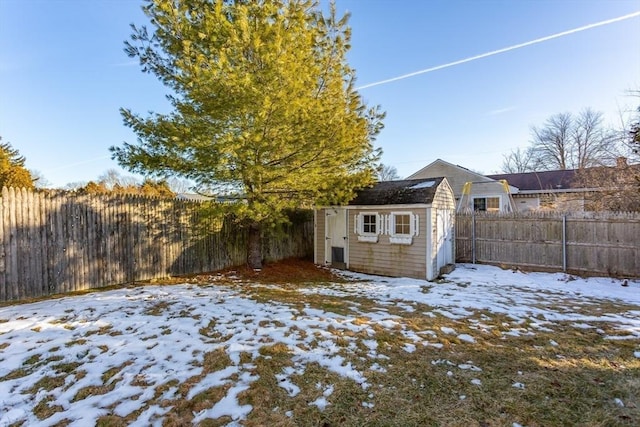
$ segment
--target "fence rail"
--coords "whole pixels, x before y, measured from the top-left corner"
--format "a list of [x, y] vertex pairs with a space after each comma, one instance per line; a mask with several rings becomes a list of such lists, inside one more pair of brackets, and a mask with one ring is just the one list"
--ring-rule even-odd
[[[139, 196], [105, 195], [78, 195], [61, 192], [33, 192], [23, 189], [3, 188], [0, 203], [0, 301], [12, 301], [52, 294], [83, 290], [142, 280], [215, 270], [245, 263], [247, 233], [229, 218], [216, 217], [202, 213], [203, 202], [172, 200]], [[311, 221], [299, 217], [279, 235], [265, 239], [263, 252], [268, 260], [309, 256], [312, 250], [313, 228]]]
[[640, 214], [634, 213], [574, 213], [570, 214], [554, 213], [531, 213], [527, 214], [458, 214], [456, 218], [456, 259], [460, 262], [477, 262], [554, 271], [565, 271], [578, 274], [605, 275], [623, 277], [640, 277]]

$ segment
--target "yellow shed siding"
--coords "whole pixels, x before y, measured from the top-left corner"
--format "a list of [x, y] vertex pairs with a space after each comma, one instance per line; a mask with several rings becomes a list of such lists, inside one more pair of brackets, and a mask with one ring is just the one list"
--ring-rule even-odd
[[[348, 232], [349, 250], [348, 269], [355, 271], [379, 275], [425, 279], [426, 259], [426, 233], [427, 227], [426, 208], [416, 208], [408, 209], [401, 206], [391, 208], [385, 207], [366, 209], [354, 208], [349, 210], [348, 219]], [[354, 230], [356, 216], [362, 212], [376, 212], [382, 215], [389, 215], [393, 212], [409, 212], [418, 215], [420, 235], [414, 237], [411, 245], [394, 244], [390, 243], [390, 237], [386, 234], [379, 235], [376, 243], [358, 241], [358, 237]]]
[[[347, 242], [345, 250], [345, 263], [347, 269], [364, 273], [396, 277], [407, 277], [432, 280], [439, 276], [440, 268], [450, 262], [454, 262], [455, 248], [452, 240], [455, 217], [455, 199], [448, 183], [445, 178], [428, 198], [429, 202], [421, 203], [389, 205], [371, 205], [363, 206], [351, 205], [346, 207], [346, 220]], [[412, 235], [411, 244], [392, 243], [390, 234], [391, 220], [393, 213], [411, 213], [418, 216], [418, 235]], [[326, 258], [327, 210], [319, 207], [315, 212], [315, 222], [314, 237], [315, 255], [314, 259], [317, 264], [324, 265]], [[384, 226], [378, 225], [378, 231], [382, 231], [375, 242], [358, 240], [358, 234], [356, 230], [356, 219], [360, 213], [375, 213], [381, 216]], [[395, 241], [403, 241], [404, 237], [396, 236]], [[415, 224], [411, 222], [411, 233]], [[448, 224], [448, 231], [439, 231], [445, 229]]]
[[438, 187], [431, 206], [435, 209], [450, 209], [455, 211], [456, 208], [455, 199], [452, 193], [448, 191], [446, 182], [442, 182]]

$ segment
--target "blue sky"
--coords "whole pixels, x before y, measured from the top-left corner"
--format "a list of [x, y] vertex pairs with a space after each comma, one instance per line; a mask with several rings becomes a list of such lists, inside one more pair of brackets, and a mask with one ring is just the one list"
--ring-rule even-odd
[[[376, 144], [384, 149], [383, 163], [395, 166], [402, 177], [410, 174], [438, 158], [484, 173], [500, 172], [503, 153], [528, 145], [531, 125], [541, 125], [550, 115], [589, 107], [602, 112], [611, 123], [619, 120], [619, 112], [637, 106], [639, 99], [628, 96], [628, 90], [640, 90], [640, 15], [627, 19], [481, 59], [360, 90], [368, 104], [379, 104], [387, 113], [386, 125]], [[117, 164], [110, 159], [109, 146], [136, 141], [132, 132], [122, 124], [119, 107], [127, 107], [137, 112], [167, 111], [164, 87], [123, 53], [123, 44], [130, 34], [129, 24], [146, 22], [138, 0], [0, 0], [0, 135], [27, 158], [27, 168], [38, 170], [54, 186], [94, 179]], [[353, 34], [349, 62], [356, 69], [359, 87], [640, 11], [640, 0], [474, 0], [336, 0], [338, 12], [350, 11]]]

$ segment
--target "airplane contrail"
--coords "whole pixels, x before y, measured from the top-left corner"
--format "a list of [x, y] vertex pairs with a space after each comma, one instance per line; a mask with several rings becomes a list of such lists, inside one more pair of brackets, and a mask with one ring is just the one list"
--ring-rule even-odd
[[356, 88], [357, 90], [364, 89], [396, 81], [446, 68], [503, 53], [540, 43], [569, 35], [594, 28], [607, 25], [632, 18], [640, 16], [640, 10], [632, 13], [618, 17], [590, 24], [547, 36], [485, 53], [448, 63], [421, 70], [380, 81], [363, 85]]
[[106, 156], [102, 156], [84, 160], [73, 163], [68, 164], [49, 169], [43, 172], [50, 172], [62, 170], [71, 167], [85, 164], [100, 160], [107, 159], [111, 157], [112, 156], [108, 155]]

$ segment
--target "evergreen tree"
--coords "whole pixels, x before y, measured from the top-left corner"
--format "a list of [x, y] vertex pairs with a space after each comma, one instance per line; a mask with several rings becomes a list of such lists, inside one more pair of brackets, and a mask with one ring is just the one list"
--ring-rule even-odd
[[33, 179], [30, 172], [24, 167], [25, 161], [24, 156], [20, 155], [19, 151], [13, 148], [10, 143], [0, 143], [0, 188], [5, 186], [8, 187], [33, 189], [34, 187]]
[[113, 157], [124, 167], [132, 171], [166, 177], [178, 175], [191, 180], [202, 188], [212, 188], [243, 198], [234, 208], [249, 226], [248, 263], [253, 269], [261, 266], [261, 235], [267, 227], [286, 221], [285, 211], [289, 208], [324, 203], [345, 203], [352, 197], [355, 188], [369, 185], [374, 181], [379, 152], [373, 148], [373, 140], [381, 129], [384, 115], [377, 107], [368, 108], [354, 87], [355, 73], [345, 60], [351, 38], [346, 16], [338, 18], [333, 3], [328, 14], [323, 14], [317, 2], [309, 0], [258, 0], [254, 1], [192, 0], [149, 0], [143, 8], [155, 28], [132, 26], [133, 32], [125, 50], [132, 57], [137, 57], [144, 71], [156, 75], [170, 91], [168, 97], [174, 110], [168, 114], [152, 113], [145, 118], [126, 109], [121, 110], [125, 124], [137, 133], [138, 143], [112, 147]]

